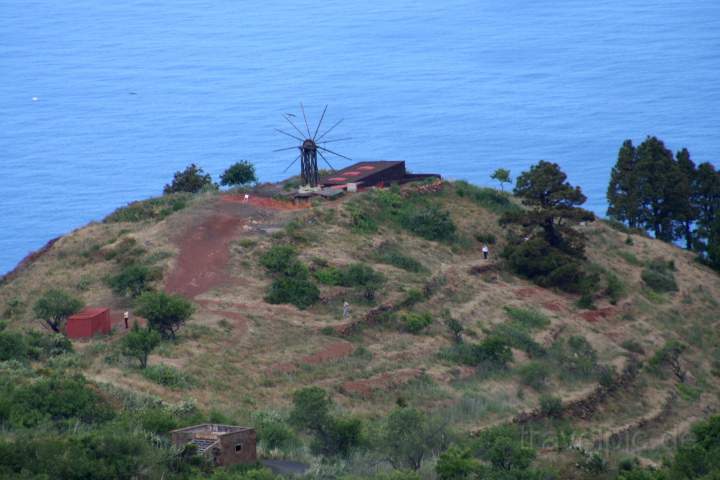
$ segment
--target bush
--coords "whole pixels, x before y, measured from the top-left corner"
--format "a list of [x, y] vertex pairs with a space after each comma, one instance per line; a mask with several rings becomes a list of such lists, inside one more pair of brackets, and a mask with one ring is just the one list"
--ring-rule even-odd
[[145, 291], [150, 289], [151, 283], [162, 278], [162, 274], [160, 270], [151, 268], [144, 265], [136, 264], [131, 264], [126, 267], [118, 274], [113, 276], [108, 279], [108, 284], [115, 293], [122, 296], [128, 296], [135, 298]]
[[290, 304], [294, 305], [300, 309], [305, 309], [311, 306], [319, 300], [320, 296], [319, 288], [306, 278], [300, 277], [281, 277], [273, 281], [269, 291], [265, 299], [268, 303], [275, 304]]
[[173, 367], [162, 364], [149, 366], [142, 370], [142, 375], [147, 379], [160, 385], [162, 385], [172, 389], [185, 389], [194, 386], [195, 382], [190, 376]]
[[26, 361], [28, 354], [28, 347], [25, 339], [22, 334], [16, 332], [0, 331], [0, 361], [16, 360], [21, 361]]
[[224, 186], [233, 186], [244, 185], [257, 182], [257, 179], [254, 165], [249, 162], [243, 160], [232, 165], [224, 171], [220, 178], [220, 184]]
[[34, 359], [41, 360], [60, 355], [73, 352], [72, 342], [68, 338], [61, 334], [51, 333], [44, 333], [31, 331], [26, 334], [26, 339], [28, 346], [30, 356]]
[[561, 399], [557, 397], [548, 395], [543, 395], [540, 399], [540, 410], [542, 414], [551, 417], [560, 417], [563, 411], [563, 407]]
[[86, 423], [103, 422], [112, 418], [113, 412], [107, 403], [87, 382], [81, 375], [68, 378], [52, 377], [38, 380], [33, 383], [18, 386], [9, 393], [9, 421], [16, 426], [32, 427], [47, 421], [60, 421], [76, 419]]
[[448, 242], [454, 240], [457, 229], [448, 212], [433, 204], [417, 206], [412, 204], [408, 204], [400, 211], [399, 222], [402, 227], [427, 240], [442, 241]]
[[179, 427], [178, 421], [172, 413], [162, 408], [151, 408], [141, 412], [139, 416], [140, 422], [144, 430], [158, 434], [166, 434]]
[[295, 434], [284, 419], [275, 414], [260, 412], [255, 415], [254, 420], [255, 427], [257, 431], [259, 441], [265, 450], [270, 450], [281, 449], [289, 446], [295, 439]]
[[140, 257], [146, 253], [145, 249], [137, 245], [137, 240], [132, 237], [126, 237], [119, 241], [115, 247], [105, 252], [104, 258], [107, 260], [112, 260], [119, 264], [126, 266], [137, 262]]
[[493, 245], [496, 243], [496, 237], [494, 234], [490, 233], [476, 233], [475, 235], [475, 239], [479, 242], [484, 244]]
[[643, 269], [641, 276], [646, 285], [655, 291], [660, 293], [677, 291], [678, 289], [674, 276], [673, 271], [675, 268], [673, 262], [665, 262], [661, 260], [656, 260], [649, 262], [645, 269]]
[[543, 313], [534, 309], [526, 309], [509, 306], [504, 307], [504, 309], [513, 322], [527, 329], [539, 329], [547, 327], [550, 323], [550, 319]]
[[400, 246], [394, 243], [384, 242], [377, 249], [374, 255], [374, 259], [381, 263], [388, 264], [407, 271], [415, 273], [426, 271], [425, 267], [417, 260], [403, 253]]
[[521, 209], [509, 199], [509, 196], [499, 192], [494, 189], [475, 186], [465, 181], [454, 181], [455, 192], [458, 197], [469, 199], [486, 209], [498, 214], [502, 214], [508, 212], [513, 212]]
[[342, 278], [341, 271], [337, 268], [332, 266], [328, 266], [315, 271], [313, 276], [322, 284], [336, 286], [341, 284]]
[[518, 370], [521, 382], [526, 385], [536, 390], [542, 390], [547, 386], [547, 382], [550, 376], [550, 371], [548, 366], [544, 364], [536, 362], [531, 362], [522, 366]]
[[512, 361], [513, 356], [510, 347], [504, 340], [494, 336], [491, 336], [477, 344], [462, 343], [454, 346], [449, 353], [450, 358], [467, 365], [476, 366], [483, 366], [493, 368], [506, 368], [508, 362]]
[[286, 273], [293, 270], [297, 261], [297, 252], [294, 247], [287, 245], [273, 245], [268, 251], [261, 255], [260, 262], [267, 270], [273, 273]]
[[172, 214], [185, 208], [188, 203], [188, 194], [182, 193], [177, 193], [159, 198], [149, 199], [149, 200], [133, 202], [124, 207], [119, 208], [102, 220], [106, 223], [133, 222], [138, 222], [148, 220], [161, 220]]
[[179, 295], [169, 294], [162, 292], [145, 292], [137, 299], [136, 304], [135, 313], [143, 318], [147, 319], [149, 327], [157, 331], [165, 338], [175, 338], [177, 332], [194, 313], [194, 307], [191, 302]]
[[193, 163], [184, 170], [175, 173], [172, 182], [164, 187], [163, 194], [170, 194], [182, 192], [193, 193], [197, 193], [206, 188], [212, 188], [213, 184], [210, 175], [205, 173], [202, 169]]
[[409, 312], [403, 315], [402, 320], [405, 330], [411, 333], [415, 334], [419, 333], [430, 325], [432, 324], [432, 317], [428, 312], [420, 313]]
[[605, 292], [609, 299], [612, 305], [616, 305], [619, 300], [626, 294], [626, 289], [625, 285], [619, 277], [612, 272], [608, 272], [606, 275], [607, 286]]

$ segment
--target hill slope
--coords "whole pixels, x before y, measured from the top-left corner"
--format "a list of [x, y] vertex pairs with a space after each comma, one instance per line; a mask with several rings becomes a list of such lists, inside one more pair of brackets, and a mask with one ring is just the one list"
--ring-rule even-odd
[[[131, 300], [114, 294], [104, 280], [131, 262], [148, 263], [164, 273], [155, 286], [190, 297], [199, 308], [174, 343], [165, 343], [150, 357], [150, 365], [164, 364], [179, 370], [187, 381], [172, 388], [150, 380], [122, 359], [117, 344], [123, 329], [108, 337], [77, 343], [75, 368], [96, 383], [173, 402], [194, 399], [202, 409], [219, 411], [241, 422], [252, 423], [258, 411], [287, 411], [294, 390], [311, 384], [326, 388], [343, 409], [369, 419], [380, 419], [400, 400], [446, 419], [457, 431], [472, 432], [507, 421], [525, 423], [545, 417], [539, 406], [543, 394], [561, 397], [568, 426], [587, 449], [611, 440], [619, 458], [630, 453], [655, 462], [668, 446], [666, 435], [686, 432], [693, 420], [705, 418], [720, 407], [718, 372], [720, 368], [720, 276], [695, 262], [691, 253], [643, 236], [621, 232], [598, 220], [579, 228], [588, 237], [587, 256], [599, 273], [616, 275], [624, 293], [612, 305], [599, 286], [593, 310], [578, 307], [578, 296], [542, 288], [507, 271], [498, 255], [506, 240], [497, 220], [502, 212], [517, 207], [500, 193], [447, 183], [434, 186], [409, 185], [396, 195], [408, 202], [427, 202], [449, 212], [458, 232], [452, 240], [430, 241], [411, 231], [395, 218], [362, 218], [362, 202], [383, 202], [368, 192], [304, 208], [257, 196], [246, 202], [233, 196], [212, 194], [183, 198], [176, 208], [161, 199], [134, 217], [124, 209], [102, 223], [91, 224], [58, 240], [42, 255], [8, 277], [0, 287], [0, 300], [14, 329], [38, 328], [30, 306], [48, 288], [63, 288], [84, 299], [87, 304], [112, 307], [116, 313], [132, 306]], [[364, 288], [318, 283], [321, 300], [305, 310], [264, 300], [273, 279], [258, 259], [274, 245], [292, 245], [314, 278], [325, 279], [348, 265], [361, 263], [384, 275], [385, 280], [373, 295]], [[479, 343], [488, 336], [501, 336], [512, 349], [512, 360], [504, 370], [469, 366], [453, 357], [454, 339], [446, 324], [452, 318], [462, 323], [465, 344]], [[673, 261], [678, 292], [658, 293], [642, 280], [643, 269], [656, 260]], [[687, 346], [675, 363], [655, 354], [674, 339]], [[564, 458], [564, 452], [549, 449], [541, 461], [551, 463]], [[410, 322], [431, 317], [430, 325], [414, 334]], [[490, 258], [484, 261], [479, 240], [490, 242]], [[624, 440], [640, 431], [644, 441], [631, 444]], [[343, 318], [344, 301], [350, 304], [350, 316]], [[658, 364], [654, 369], [637, 365]]]

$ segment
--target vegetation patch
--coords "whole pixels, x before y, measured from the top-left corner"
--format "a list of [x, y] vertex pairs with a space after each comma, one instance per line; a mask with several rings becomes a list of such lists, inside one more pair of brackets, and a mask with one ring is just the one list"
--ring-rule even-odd
[[193, 377], [171, 366], [163, 364], [159, 364], [157, 365], [152, 365], [142, 370], [142, 376], [153, 382], [166, 387], [177, 390], [182, 389], [192, 388], [196, 383]]
[[106, 223], [112, 223], [129, 222], [134, 223], [148, 220], [159, 221], [164, 219], [173, 213], [177, 212], [187, 207], [190, 198], [188, 194], [179, 193], [142, 201], [133, 202], [124, 207], [119, 208], [102, 220]]
[[400, 245], [390, 242], [383, 242], [375, 251], [372, 256], [374, 260], [380, 263], [391, 265], [400, 269], [415, 273], [423, 272], [427, 271], [423, 264], [411, 256], [403, 252], [403, 250]]
[[678, 290], [677, 284], [674, 277], [674, 273], [675, 268], [673, 262], [668, 262], [657, 259], [650, 262], [642, 272], [642, 279], [647, 286], [656, 292], [662, 293], [667, 292], [674, 292]]

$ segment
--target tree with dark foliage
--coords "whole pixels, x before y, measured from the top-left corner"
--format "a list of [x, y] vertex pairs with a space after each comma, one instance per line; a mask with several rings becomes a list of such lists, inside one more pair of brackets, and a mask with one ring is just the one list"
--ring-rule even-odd
[[34, 314], [49, 328], [56, 333], [60, 333], [68, 317], [76, 313], [82, 309], [84, 304], [81, 300], [73, 296], [62, 290], [54, 289], [46, 292], [34, 305]]
[[167, 194], [183, 192], [195, 193], [199, 192], [204, 188], [213, 186], [212, 180], [210, 174], [206, 174], [202, 169], [193, 163], [184, 170], [175, 172], [172, 183], [164, 186], [163, 193]]

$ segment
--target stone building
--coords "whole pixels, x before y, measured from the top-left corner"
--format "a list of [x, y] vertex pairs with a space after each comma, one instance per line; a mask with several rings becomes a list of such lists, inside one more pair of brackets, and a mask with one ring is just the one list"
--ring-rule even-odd
[[215, 424], [202, 424], [175, 430], [171, 432], [173, 445], [181, 447], [191, 443], [196, 446], [199, 453], [210, 459], [216, 466], [227, 466], [237, 464], [251, 464], [257, 462], [256, 445], [256, 432], [253, 428]]

